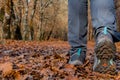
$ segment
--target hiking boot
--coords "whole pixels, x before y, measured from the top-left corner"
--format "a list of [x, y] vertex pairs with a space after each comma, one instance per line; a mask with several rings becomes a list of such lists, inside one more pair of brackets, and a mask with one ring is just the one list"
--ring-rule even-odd
[[85, 61], [86, 53], [84, 50], [83, 52], [81, 48], [77, 49], [71, 49], [69, 53], [70, 54], [70, 58], [68, 63], [70, 64], [77, 65], [83, 65], [84, 61]]
[[116, 65], [114, 61], [114, 59], [116, 51], [116, 47], [112, 40], [111, 39], [108, 35], [109, 34], [102, 34], [98, 37], [97, 42], [95, 48], [95, 52], [94, 61], [93, 70], [97, 72], [104, 73], [112, 74], [116, 74]]

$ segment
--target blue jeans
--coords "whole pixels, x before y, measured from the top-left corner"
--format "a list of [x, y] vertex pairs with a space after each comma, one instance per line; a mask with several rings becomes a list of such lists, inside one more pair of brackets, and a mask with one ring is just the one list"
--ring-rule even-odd
[[[87, 38], [87, 32], [88, 20], [87, 16], [88, 17], [87, 13], [88, 5], [88, 0], [68, 0], [68, 40], [71, 46], [71, 47], [76, 48], [83, 48], [81, 49], [86, 50]], [[93, 24], [94, 36], [97, 37], [97, 34], [101, 32], [102, 28], [104, 28], [104, 26], [107, 26], [108, 27], [108, 31], [111, 35], [114, 41], [115, 42], [116, 42], [120, 41], [120, 34], [118, 31], [117, 33], [116, 24], [116, 16], [115, 12], [114, 1], [112, 0], [90, 0], [91, 8], [92, 24]]]

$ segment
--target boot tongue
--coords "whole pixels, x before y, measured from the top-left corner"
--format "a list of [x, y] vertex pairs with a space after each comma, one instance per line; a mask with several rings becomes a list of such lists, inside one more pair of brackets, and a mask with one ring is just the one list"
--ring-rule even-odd
[[107, 35], [108, 34], [107, 27], [104, 27], [103, 32], [103, 34]]
[[79, 48], [77, 52], [78, 56], [80, 56], [81, 52], [81, 48]]
[[113, 43], [113, 39], [111, 35], [108, 31], [108, 28], [106, 27], [104, 27], [102, 31], [102, 32], [99, 33], [97, 37], [96, 43], [100, 43], [98, 42], [102, 41], [102, 39], [106, 38], [111, 40]]

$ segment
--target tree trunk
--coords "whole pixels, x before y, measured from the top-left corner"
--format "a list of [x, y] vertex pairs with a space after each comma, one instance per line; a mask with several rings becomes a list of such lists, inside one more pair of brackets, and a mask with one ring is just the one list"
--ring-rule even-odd
[[34, 34], [33, 21], [34, 15], [36, 10], [37, 2], [39, 0], [34, 0], [34, 3], [32, 11], [30, 17], [30, 23], [29, 23], [31, 35], [32, 41], [34, 38]]
[[5, 14], [4, 19], [3, 23], [4, 21], [3, 25], [4, 23], [3, 27], [4, 35], [3, 37], [7, 39], [10, 39], [10, 34], [11, 34], [10, 30], [10, 26], [11, 16], [11, 9], [10, 11], [11, 7], [11, 0], [6, 0], [5, 5]]
[[118, 29], [116, 30], [120, 31], [120, 0], [114, 0], [115, 2], [116, 14], [117, 18], [116, 16], [117, 22], [117, 27]]
[[42, 23], [43, 17], [42, 19], [43, 15], [42, 17], [43, 13], [42, 10], [43, 2], [44, 1], [40, 0], [40, 8], [39, 13], [40, 17], [39, 18], [39, 23], [37, 32], [36, 39], [39, 40], [40, 40], [42, 32]]
[[11, 10], [10, 8], [11, 12], [11, 19], [10, 24], [11, 22], [10, 27], [11, 37], [10, 35], [11, 39], [15, 39], [15, 34], [17, 26], [17, 22], [18, 24], [17, 19], [17, 18], [14, 11], [15, 10], [15, 6], [14, 5], [13, 0], [11, 0]]
[[25, 7], [25, 15], [24, 22], [23, 33], [23, 37], [22, 35], [23, 39], [24, 40], [31, 40], [31, 35], [30, 37], [31, 33], [30, 35], [30, 29], [28, 25], [28, 0], [26, 0]]

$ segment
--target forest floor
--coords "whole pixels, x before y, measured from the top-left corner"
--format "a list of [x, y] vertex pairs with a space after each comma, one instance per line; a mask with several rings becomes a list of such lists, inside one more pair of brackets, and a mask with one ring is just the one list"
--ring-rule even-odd
[[84, 65], [80, 66], [75, 66], [67, 64], [69, 58], [68, 53], [69, 47], [68, 42], [60, 41], [41, 41], [43, 42], [35, 41], [20, 41], [10, 40], [6, 40], [4, 45], [0, 45], [0, 80], [120, 80], [120, 55], [117, 54], [120, 54], [120, 43], [116, 43], [117, 47], [116, 59], [118, 74], [116, 75], [103, 74], [97, 73], [92, 71], [93, 61], [94, 61], [93, 57], [94, 49], [94, 43], [93, 41], [89, 41], [87, 46], [88, 46], [86, 61]]

